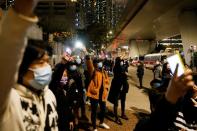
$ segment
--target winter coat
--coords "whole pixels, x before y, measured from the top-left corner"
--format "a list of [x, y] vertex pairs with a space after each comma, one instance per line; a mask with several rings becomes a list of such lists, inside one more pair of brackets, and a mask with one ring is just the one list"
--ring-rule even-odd
[[59, 118], [58, 121], [58, 126], [60, 130], [60, 131], [69, 130], [69, 123], [74, 121], [75, 117], [73, 111], [75, 107], [78, 102], [74, 102], [77, 101], [77, 97], [78, 98], [76, 94], [76, 85], [74, 83], [69, 86], [69, 84], [68, 84], [63, 87], [56, 87], [56, 90], [55, 94], [57, 101], [57, 110]]
[[94, 99], [98, 100], [99, 98], [99, 92], [102, 86], [103, 86], [103, 88], [102, 101], [106, 101], [107, 99], [108, 94], [109, 90], [109, 78], [107, 72], [103, 70], [101, 71], [100, 71], [96, 69], [95, 70], [92, 62], [92, 60], [87, 60], [86, 62], [87, 64], [88, 73], [89, 72], [92, 79], [90, 81], [87, 92], [87, 96]]
[[26, 38], [25, 40], [26, 33], [30, 26], [38, 21], [37, 17], [28, 17], [17, 14], [12, 8], [10, 8], [2, 23], [2, 28], [0, 36], [0, 42], [1, 40], [0, 49], [0, 61], [4, 61], [0, 65], [0, 87], [1, 91], [0, 96], [0, 131], [45, 131], [43, 130], [50, 131], [56, 131], [58, 130], [57, 126], [57, 122], [58, 116], [56, 112], [56, 100], [52, 92], [47, 88], [39, 95], [32, 91], [21, 85], [16, 84], [16, 77], [19, 66], [23, 56], [24, 50], [26, 46]]
[[[123, 93], [127, 93], [129, 89], [129, 86], [127, 81], [127, 77], [125, 73], [126, 70], [118, 64], [116, 64], [113, 71], [114, 73], [114, 78], [112, 79], [111, 86], [108, 98], [108, 101], [112, 103], [112, 104], [116, 104], [118, 99], [120, 95], [121, 90]], [[115, 96], [117, 97], [114, 97]]]
[[[69, 130], [69, 123], [74, 121], [75, 117], [74, 113], [74, 109], [79, 108], [80, 105], [82, 100], [83, 100], [82, 98], [81, 91], [82, 85], [80, 74], [78, 71], [72, 72], [68, 71], [67, 73], [68, 77], [67, 83], [61, 83], [61, 79], [63, 75], [63, 73], [67, 66], [63, 64], [58, 64], [54, 70], [52, 80], [50, 84], [50, 89], [54, 89], [52, 90], [56, 97], [57, 101], [57, 110], [59, 118], [58, 123], [59, 130], [62, 131]], [[75, 81], [76, 80], [78, 81]]]
[[84, 88], [82, 78], [82, 74], [77, 70], [75, 71], [69, 71], [69, 74], [68, 72], [70, 80], [71, 78], [74, 79], [74, 80], [79, 91], [79, 93], [83, 94], [83, 90]]
[[139, 78], [143, 77], [144, 73], [144, 67], [141, 65], [140, 64], [137, 68], [137, 75]]

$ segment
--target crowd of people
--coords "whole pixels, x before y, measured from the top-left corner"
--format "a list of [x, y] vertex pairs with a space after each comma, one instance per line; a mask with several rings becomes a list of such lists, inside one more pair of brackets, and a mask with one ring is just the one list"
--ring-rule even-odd
[[[152, 108], [152, 112], [150, 118], [145, 120], [140, 121], [136, 126], [135, 131], [144, 131], [148, 130], [157, 131], [178, 131], [182, 130], [191, 131], [196, 131], [197, 129], [197, 113], [196, 92], [196, 85], [194, 85], [194, 82], [192, 78], [192, 72], [190, 69], [186, 69], [184, 75], [180, 76], [182, 77], [177, 77], [177, 74], [178, 66], [177, 64], [176, 70], [172, 77], [170, 82], [168, 75], [170, 74], [168, 74], [162, 73], [163, 82], [162, 82], [161, 81], [161, 85], [156, 87], [162, 89], [160, 96], [154, 99], [157, 99], [155, 103], [154, 104], [154, 108]], [[167, 64], [163, 64], [164, 70], [165, 70]], [[164, 83], [165, 82], [169, 83], [168, 84]], [[168, 69], [167, 72], [169, 72]]]
[[[78, 130], [79, 120], [89, 121], [86, 111], [86, 101], [90, 101], [91, 113], [91, 126], [93, 131], [97, 131], [97, 109], [99, 104], [100, 109], [99, 118], [100, 121], [99, 126], [105, 129], [111, 129], [105, 122], [106, 104], [107, 100], [112, 103], [114, 108], [114, 120], [117, 124], [122, 125], [121, 119], [118, 114], [118, 101], [121, 100], [121, 118], [127, 120], [129, 119], [125, 113], [125, 106], [126, 96], [129, 90], [129, 85], [127, 81], [128, 77], [128, 62], [123, 60], [119, 57], [116, 58], [114, 66], [112, 67], [113, 63], [107, 64], [101, 59], [92, 57], [87, 54], [84, 58], [77, 57], [73, 57], [68, 54], [63, 56], [61, 62], [56, 65], [53, 69], [49, 63], [50, 56], [52, 55], [52, 50], [47, 43], [41, 40], [27, 39], [26, 33], [30, 26], [38, 22], [38, 19], [33, 12], [39, 0], [15, 0], [14, 6], [10, 8], [1, 25], [1, 30], [0, 39], [1, 43], [0, 48], [0, 59], [2, 62], [0, 65], [1, 78], [0, 85], [1, 89], [0, 98], [0, 131], [67, 131]], [[197, 130], [197, 88], [192, 79], [192, 70], [186, 69], [184, 74], [178, 78], [177, 74], [177, 67], [175, 73], [171, 75], [168, 64], [163, 64], [163, 70], [158, 62], [154, 69], [154, 78], [152, 84], [154, 88], [162, 89], [164, 93], [156, 103], [149, 119], [145, 122], [139, 122], [136, 126], [135, 131], [148, 131], [187, 130]], [[144, 69], [142, 61], [138, 66], [137, 73], [141, 89], [143, 86], [143, 81]], [[109, 70], [113, 73], [113, 78], [110, 87]]]
[[[34, 0], [27, 1], [25, 0], [16, 0], [14, 6], [10, 9], [1, 26], [2, 30], [0, 37], [1, 43], [1, 60], [3, 61], [7, 60], [6, 64], [1, 64], [1, 80], [0, 84], [2, 88], [0, 103], [1, 101], [1, 115], [0, 130], [24, 130], [29, 131], [48, 130], [46, 131], [55, 130], [65, 131], [74, 130], [78, 130], [79, 119], [88, 121], [89, 119], [86, 113], [86, 105], [87, 97], [91, 104], [91, 123], [94, 131], [98, 130], [97, 129], [96, 121], [97, 117], [97, 112], [98, 104], [100, 107], [100, 122], [99, 126], [106, 129], [111, 129], [104, 121], [106, 110], [106, 103], [110, 87], [109, 73], [105, 70], [112, 72], [112, 63], [96, 58], [92, 58], [88, 55], [83, 59], [79, 57], [74, 58], [68, 54], [63, 56], [61, 62], [56, 65], [53, 69], [49, 63], [50, 56], [52, 55], [52, 50], [48, 44], [41, 40], [27, 39], [26, 36], [26, 32], [31, 25], [38, 22], [38, 18], [33, 15], [33, 11], [38, 1]], [[124, 112], [125, 106], [121, 116], [128, 119]], [[14, 34], [13, 39], [9, 39], [9, 36]], [[9, 55], [7, 50], [13, 53]]]
[[[88, 55], [83, 59], [79, 57], [73, 57], [67, 53], [62, 57], [62, 61], [54, 67], [51, 81], [49, 85], [49, 89], [51, 89], [55, 96], [57, 101], [57, 112], [59, 117], [58, 122], [58, 126], [60, 131], [69, 130], [77, 130], [79, 122], [79, 120], [84, 120], [88, 122], [89, 120], [86, 114], [86, 101], [90, 101], [91, 109], [91, 123], [94, 131], [98, 130], [97, 129], [96, 121], [97, 115], [97, 109], [99, 104], [100, 110], [100, 122], [99, 126], [106, 129], [111, 129], [104, 121], [106, 110], [106, 100], [114, 104], [114, 110], [115, 122], [122, 125], [121, 121], [118, 117], [117, 111], [118, 107], [118, 101], [120, 97], [121, 100], [122, 118], [128, 120], [128, 118], [125, 113], [125, 109], [126, 93], [128, 92], [129, 86], [127, 80], [128, 65], [119, 57], [116, 58], [116, 63], [113, 69], [114, 78], [110, 87], [109, 73], [103, 64], [107, 61], [96, 57], [92, 58]], [[81, 109], [81, 115], [79, 115], [79, 109]], [[117, 99], [113, 95], [119, 96]]]
[[[150, 118], [140, 120], [136, 126], [134, 131], [145, 131], [149, 130], [154, 131], [178, 131], [182, 130], [189, 131], [197, 131], [197, 91], [196, 86], [192, 78], [193, 72], [189, 69], [187, 65], [185, 65], [185, 72], [182, 76], [178, 77], [177, 74], [179, 64], [178, 63], [174, 74], [172, 73], [168, 62], [164, 59], [163, 61], [157, 61], [153, 69], [153, 79], [150, 83], [152, 88], [149, 92], [149, 96], [151, 113]], [[143, 62], [139, 62], [137, 69], [137, 75], [139, 79], [140, 89], [142, 86], [142, 79], [144, 72]]]

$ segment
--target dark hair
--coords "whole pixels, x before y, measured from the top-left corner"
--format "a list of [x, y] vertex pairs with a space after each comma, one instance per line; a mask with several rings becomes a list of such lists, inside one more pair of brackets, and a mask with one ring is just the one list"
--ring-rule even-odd
[[116, 57], [115, 62], [115, 66], [120, 66], [121, 58], [120, 57]]
[[34, 60], [42, 58], [46, 52], [47, 52], [50, 57], [52, 54], [52, 49], [48, 44], [41, 40], [34, 40], [30, 39], [29, 41], [28, 39], [28, 44], [25, 50], [21, 65], [20, 65], [19, 69], [18, 78], [18, 83], [22, 84], [23, 77], [28, 70], [28, 69], [30, 65]]
[[103, 60], [98, 58], [95, 58], [93, 61], [93, 65], [96, 69], [97, 68], [97, 64], [100, 62], [103, 62]]
[[96, 64], [100, 62], [104, 62], [102, 61], [104, 60], [96, 58], [93, 60], [93, 64]]

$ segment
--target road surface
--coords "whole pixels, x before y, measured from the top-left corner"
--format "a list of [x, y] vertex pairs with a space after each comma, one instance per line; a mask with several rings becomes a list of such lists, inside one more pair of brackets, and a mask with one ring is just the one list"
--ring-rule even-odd
[[[148, 97], [145, 91], [146, 91], [146, 88], [150, 88], [150, 86], [149, 84], [153, 77], [153, 74], [151, 70], [145, 70], [143, 81], [143, 84], [144, 88], [140, 89], [138, 88], [139, 84], [138, 79], [136, 75], [136, 67], [129, 66], [129, 78], [128, 80], [130, 87], [129, 91], [127, 95], [126, 106], [126, 113], [129, 118], [129, 121], [123, 120], [122, 119], [123, 125], [119, 125], [114, 122], [114, 116], [109, 113], [108, 113], [106, 118], [105, 121], [110, 127], [110, 131], [132, 131], [134, 128], [139, 119], [145, 116], [150, 113], [150, 109], [149, 106], [150, 106]], [[113, 109], [113, 106], [108, 102], [107, 103], [107, 107], [110, 113]], [[87, 113], [90, 121], [90, 116], [91, 110], [90, 112], [90, 108], [88, 105], [88, 109]], [[106, 131], [103, 129], [98, 127], [98, 130], [101, 131]], [[99, 120], [97, 120], [97, 125], [99, 125]], [[119, 108], [119, 114], [121, 113]], [[93, 129], [91, 127], [91, 125], [89, 129]], [[84, 130], [79, 130], [82, 131]]]

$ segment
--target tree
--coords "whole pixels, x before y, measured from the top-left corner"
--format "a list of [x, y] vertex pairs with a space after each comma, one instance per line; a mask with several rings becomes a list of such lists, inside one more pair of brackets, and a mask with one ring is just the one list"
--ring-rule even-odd
[[95, 44], [95, 48], [98, 49], [100, 49], [101, 45], [107, 42], [107, 40], [106, 36], [108, 31], [106, 26], [102, 24], [98, 23], [94, 23], [87, 27], [87, 33], [89, 37], [89, 40], [92, 41], [93, 44]]

